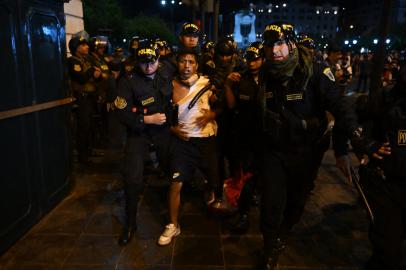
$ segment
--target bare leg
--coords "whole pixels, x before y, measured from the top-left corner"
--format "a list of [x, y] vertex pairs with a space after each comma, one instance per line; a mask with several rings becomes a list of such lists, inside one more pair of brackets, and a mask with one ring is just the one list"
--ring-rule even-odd
[[180, 182], [172, 182], [170, 186], [168, 199], [170, 220], [175, 226], [178, 226], [178, 218], [180, 202], [180, 192], [182, 187], [182, 183]]

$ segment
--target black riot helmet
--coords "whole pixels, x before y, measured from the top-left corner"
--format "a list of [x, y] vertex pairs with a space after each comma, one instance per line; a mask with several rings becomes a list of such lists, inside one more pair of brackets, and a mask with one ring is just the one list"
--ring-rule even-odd
[[80, 45], [85, 44], [89, 45], [88, 41], [84, 37], [76, 36], [74, 37], [72, 37], [72, 38], [69, 42], [68, 46], [71, 54], [74, 55], [76, 52], [76, 50]]
[[89, 43], [89, 48], [91, 52], [95, 52], [96, 51], [100, 48], [108, 48], [109, 44], [108, 38], [104, 36], [98, 36], [90, 38]]
[[215, 43], [212, 41], [208, 41], [205, 43], [204, 44], [202, 49], [203, 53], [206, 53], [211, 52], [209, 51], [215, 48]]
[[247, 48], [245, 52], [244, 57], [247, 61], [248, 62], [252, 61], [258, 58], [264, 58], [265, 56], [265, 55], [262, 43], [260, 42], [252, 42]]
[[133, 55], [135, 54], [137, 49], [138, 49], [140, 40], [139, 36], [135, 36], [131, 38], [129, 45], [129, 52]]
[[181, 36], [193, 36], [198, 37], [200, 34], [200, 30], [198, 26], [196, 24], [190, 23], [189, 24], [188, 22], [183, 24], [182, 29], [180, 33]]
[[224, 38], [217, 42], [217, 43], [215, 46], [215, 54], [218, 55], [233, 55], [236, 51], [236, 45], [233, 39], [231, 38]]
[[266, 27], [263, 34], [263, 42], [264, 46], [269, 46], [269, 47], [273, 46], [276, 42], [283, 41], [287, 43], [291, 42], [296, 43], [296, 36], [295, 34], [293, 25], [288, 23], [279, 22], [275, 22], [266, 26]]
[[300, 44], [306, 48], [311, 49], [315, 49], [316, 47], [314, 40], [307, 35], [303, 33], [302, 33], [300, 34], [299, 34], [297, 43]]
[[159, 38], [155, 40], [155, 43], [159, 50], [160, 49], [169, 49], [169, 45], [167, 41]]
[[147, 39], [140, 41], [139, 46], [136, 52], [136, 54], [138, 62], [142, 63], [146, 63], [155, 62], [159, 57], [160, 56], [158, 47], [156, 46], [155, 42], [148, 39]]

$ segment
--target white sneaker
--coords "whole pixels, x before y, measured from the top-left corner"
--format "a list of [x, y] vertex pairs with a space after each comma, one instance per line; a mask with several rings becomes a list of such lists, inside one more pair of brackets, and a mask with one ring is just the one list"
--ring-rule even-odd
[[158, 244], [162, 246], [164, 245], [168, 245], [172, 240], [174, 237], [178, 236], [181, 232], [179, 225], [177, 227], [172, 223], [171, 223], [167, 225], [166, 224], [164, 232], [161, 235], [158, 240]]

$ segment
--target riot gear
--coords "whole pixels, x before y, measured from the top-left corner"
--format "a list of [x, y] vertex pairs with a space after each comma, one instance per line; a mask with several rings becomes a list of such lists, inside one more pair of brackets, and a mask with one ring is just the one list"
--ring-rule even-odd
[[99, 49], [102, 48], [106, 48], [107, 50], [109, 43], [108, 38], [104, 36], [98, 36], [90, 38], [89, 43], [89, 48], [91, 52], [95, 52]]
[[253, 42], [246, 50], [244, 56], [244, 57], [248, 62], [251, 61], [252, 61], [258, 58], [264, 58], [265, 56], [262, 43], [260, 42]]
[[309, 49], [315, 49], [316, 47], [314, 40], [305, 34], [301, 33], [303, 34], [299, 34], [298, 40], [298, 44], [300, 44]]
[[142, 40], [144, 41], [140, 42], [139, 47], [136, 53], [137, 59], [140, 63], [142, 63], [155, 62], [159, 57], [159, 50], [156, 46], [154, 41], [148, 40]]
[[199, 36], [200, 32], [200, 30], [198, 26], [192, 23], [184, 23], [182, 27], [182, 29], [180, 35], [183, 36]]
[[215, 48], [215, 43], [213, 41], [210, 41], [206, 42], [203, 46], [203, 53], [206, 53], [211, 52], [209, 51]]
[[280, 41], [284, 41], [287, 43], [291, 42], [296, 43], [296, 38], [293, 25], [286, 23], [280, 22], [276, 22], [266, 26], [265, 30], [263, 34], [263, 44], [266, 46], [273, 46], [276, 42]]
[[139, 36], [134, 36], [130, 41], [129, 46], [129, 50], [130, 54], [134, 55], [135, 54], [137, 49], [138, 49], [140, 40]]
[[233, 55], [236, 51], [236, 46], [234, 40], [231, 38], [223, 38], [225, 39], [222, 39], [216, 44], [215, 49], [215, 54], [218, 55]]
[[88, 44], [88, 42], [85, 38], [76, 36], [77, 37], [73, 37], [69, 42], [68, 46], [71, 53], [73, 55], [75, 54], [76, 50], [80, 45], [84, 44]]

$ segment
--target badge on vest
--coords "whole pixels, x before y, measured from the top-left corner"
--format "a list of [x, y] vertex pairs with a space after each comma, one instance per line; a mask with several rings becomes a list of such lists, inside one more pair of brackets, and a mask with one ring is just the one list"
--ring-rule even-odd
[[250, 96], [241, 94], [240, 93], [239, 98], [240, 100], [249, 101], [250, 100]]
[[303, 93], [296, 93], [292, 94], [286, 95], [286, 100], [288, 101], [303, 100]]
[[105, 71], [109, 69], [107, 65], [103, 65], [102, 64], [101, 69]]
[[133, 67], [134, 66], [128, 65], [126, 65], [125, 68], [126, 71], [128, 72], [132, 71]]
[[76, 72], [80, 72], [82, 69], [80, 65], [76, 64], [74, 65], [74, 69]]
[[264, 95], [265, 98], [268, 99], [273, 98], [273, 92], [265, 92]]
[[119, 96], [117, 96], [114, 102], [115, 106], [119, 109], [124, 109], [127, 105], [127, 101], [123, 98]]
[[154, 97], [151, 97], [147, 99], [141, 101], [141, 104], [144, 106], [148, 105], [154, 102], [154, 100], [155, 102]]
[[331, 81], [335, 82], [335, 79], [334, 75], [329, 67], [328, 67], [323, 70], [323, 74], [325, 74]]
[[406, 130], [399, 130], [398, 133], [398, 145], [401, 146], [405, 146], [406, 144]]

